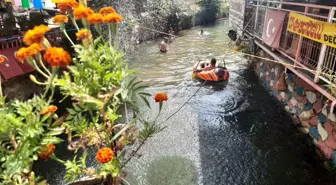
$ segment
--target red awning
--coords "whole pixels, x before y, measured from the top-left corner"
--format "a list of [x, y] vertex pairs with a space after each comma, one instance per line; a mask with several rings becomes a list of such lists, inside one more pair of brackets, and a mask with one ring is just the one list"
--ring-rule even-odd
[[6, 48], [5, 50], [1, 50], [0, 53], [0, 54], [5, 56], [5, 62], [1, 63], [0, 66], [0, 71], [1, 73], [4, 77], [7, 80], [16, 76], [17, 76], [34, 71], [34, 68], [27, 63], [22, 63], [17, 60], [15, 56], [15, 52], [21, 48], [19, 47], [15, 47], [13, 48]]
[[11, 58], [6, 51], [2, 51], [2, 54], [5, 59], [5, 61], [4, 62], [0, 64], [0, 71], [2, 75], [3, 75], [5, 79], [9, 79], [16, 76], [24, 74], [23, 70], [22, 70], [17, 62]]

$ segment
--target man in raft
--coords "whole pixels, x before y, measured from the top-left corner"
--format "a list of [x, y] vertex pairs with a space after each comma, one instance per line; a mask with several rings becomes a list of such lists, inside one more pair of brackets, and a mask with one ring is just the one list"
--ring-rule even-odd
[[201, 64], [202, 69], [197, 70], [197, 69], [193, 71], [195, 72], [208, 71], [213, 69], [216, 68], [216, 59], [214, 58], [212, 58], [210, 64], [210, 65], [205, 67], [203, 63], [203, 65]]
[[212, 70], [216, 68], [220, 68], [225, 69], [227, 68], [220, 66], [216, 66], [216, 59], [214, 58], [212, 58], [209, 66], [203, 67], [202, 68], [202, 69], [197, 70], [197, 69], [193, 71], [196, 72], [207, 71]]
[[167, 52], [167, 43], [168, 39], [165, 37], [164, 39], [159, 45], [160, 52], [164, 53]]

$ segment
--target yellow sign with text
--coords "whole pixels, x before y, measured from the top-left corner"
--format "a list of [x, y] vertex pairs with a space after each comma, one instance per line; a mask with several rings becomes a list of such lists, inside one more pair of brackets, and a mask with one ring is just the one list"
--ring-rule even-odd
[[290, 12], [288, 25], [287, 30], [289, 31], [310, 39], [327, 45], [336, 48], [336, 24], [334, 23], [330, 23], [317, 20], [297, 13], [291, 12]]

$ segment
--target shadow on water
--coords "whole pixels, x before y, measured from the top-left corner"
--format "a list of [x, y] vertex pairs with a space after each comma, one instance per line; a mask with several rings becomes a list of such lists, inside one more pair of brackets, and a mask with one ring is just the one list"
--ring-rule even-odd
[[[201, 166], [204, 185], [241, 185], [243, 184], [254, 185], [328, 185], [335, 184], [335, 178], [323, 167], [323, 163], [318, 158], [311, 140], [308, 136], [298, 132], [293, 124], [289, 115], [285, 112], [283, 107], [262, 87], [251, 68], [239, 72], [240, 76], [234, 79], [232, 83], [236, 85], [240, 92], [245, 102], [245, 107], [231, 114], [226, 114], [233, 111], [233, 107], [238, 107], [243, 105], [233, 105], [228, 96], [216, 112], [210, 116], [199, 115], [199, 137], [201, 161]], [[213, 122], [219, 122], [215, 126]]]

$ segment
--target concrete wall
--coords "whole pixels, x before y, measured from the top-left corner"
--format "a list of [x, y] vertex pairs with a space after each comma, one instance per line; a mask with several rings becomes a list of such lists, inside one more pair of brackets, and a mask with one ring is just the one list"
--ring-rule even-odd
[[[253, 66], [261, 81], [270, 92], [275, 97], [283, 104], [286, 110], [293, 118], [298, 129], [311, 137], [314, 143], [325, 158], [332, 162], [332, 166], [336, 166], [336, 118], [335, 114], [330, 112], [330, 108], [331, 102], [329, 101], [312, 87], [304, 81], [288, 70], [285, 75], [287, 90], [281, 92], [276, 90], [276, 85], [281, 75], [286, 70], [283, 66], [270, 62], [258, 60], [260, 61], [254, 61]], [[272, 58], [262, 51], [258, 53], [261, 57]]]

